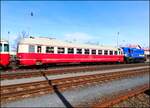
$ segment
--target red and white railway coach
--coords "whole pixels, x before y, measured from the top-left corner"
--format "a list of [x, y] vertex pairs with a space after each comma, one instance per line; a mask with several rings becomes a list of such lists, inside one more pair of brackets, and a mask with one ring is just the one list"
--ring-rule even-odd
[[0, 40], [0, 66], [5, 67], [9, 65], [9, 61], [10, 57], [9, 52], [9, 45], [8, 41], [2, 40]]
[[76, 43], [71, 43], [54, 39], [46, 38], [34, 37], [36, 38], [26, 38], [22, 39], [18, 45], [18, 49], [17, 56], [20, 64], [28, 66], [29, 65], [35, 65], [53, 63], [65, 63], [72, 62], [70, 63], [85, 62], [123, 62], [124, 60], [124, 58], [121, 49], [120, 49], [113, 47], [108, 47], [97, 45], [82, 44]]

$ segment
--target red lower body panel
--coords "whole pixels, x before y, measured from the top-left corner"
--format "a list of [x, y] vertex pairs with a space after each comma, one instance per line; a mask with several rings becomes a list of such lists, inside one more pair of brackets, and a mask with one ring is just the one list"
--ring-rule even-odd
[[19, 59], [19, 63], [22, 65], [36, 65], [38, 63], [44, 64], [53, 63], [70, 63], [85, 62], [123, 62], [124, 60], [124, 59], [123, 55], [88, 55], [72, 54], [49, 54], [33, 53], [18, 53], [17, 56]]
[[4, 67], [8, 65], [9, 64], [9, 60], [10, 56], [9, 54], [1, 54], [0, 52], [0, 66], [4, 66]]

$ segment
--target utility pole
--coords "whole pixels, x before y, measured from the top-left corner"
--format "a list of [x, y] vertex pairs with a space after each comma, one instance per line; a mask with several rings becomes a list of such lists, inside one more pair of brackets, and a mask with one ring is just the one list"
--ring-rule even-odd
[[10, 34], [9, 36], [10, 32], [9, 30], [8, 32], [8, 39], [9, 49], [10, 51]]
[[119, 32], [117, 32], [117, 47], [118, 49], [118, 44]]
[[31, 11], [28, 18], [29, 18], [29, 22], [28, 20], [29, 25], [27, 26], [29, 26], [28, 29], [29, 27], [28, 33], [29, 37], [31, 34], [32, 26], [31, 28], [32, 24], [32, 19], [34, 18], [32, 18], [34, 15], [35, 14]]

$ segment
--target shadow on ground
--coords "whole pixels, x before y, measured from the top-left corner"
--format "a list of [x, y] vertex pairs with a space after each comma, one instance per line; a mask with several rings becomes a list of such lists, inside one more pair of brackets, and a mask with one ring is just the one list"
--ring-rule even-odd
[[46, 76], [44, 72], [41, 72], [42, 74], [48, 82], [49, 84], [53, 89], [56, 94], [60, 99], [65, 106], [69, 108], [73, 108], [73, 107], [66, 99], [59, 90], [57, 86], [58, 85], [52, 85], [51, 79], [50, 81], [47, 76]]

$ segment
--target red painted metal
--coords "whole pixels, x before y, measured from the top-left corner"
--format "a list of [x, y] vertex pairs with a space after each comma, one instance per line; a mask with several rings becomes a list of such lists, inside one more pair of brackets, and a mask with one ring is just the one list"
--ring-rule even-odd
[[73, 54], [51, 54], [35, 53], [18, 53], [17, 56], [19, 59], [20, 64], [23, 65], [35, 65], [36, 63], [40, 63], [44, 64], [49, 63], [67, 63], [72, 62], [76, 63], [79, 62], [123, 62], [124, 60], [124, 56], [122, 55], [89, 55]]
[[8, 54], [4, 54], [0, 53], [0, 66], [4, 66], [4, 67], [8, 65], [9, 63], [10, 55]]

